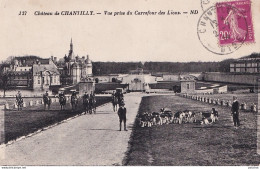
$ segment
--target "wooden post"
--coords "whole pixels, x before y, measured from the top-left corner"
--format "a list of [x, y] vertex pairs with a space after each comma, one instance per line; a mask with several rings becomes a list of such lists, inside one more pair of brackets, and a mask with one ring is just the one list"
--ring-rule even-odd
[[23, 102], [23, 107], [26, 107], [26, 102]]
[[29, 106], [32, 106], [33, 105], [33, 101], [32, 100], [29, 102]]
[[[1, 144], [5, 142], [5, 105], [0, 105], [0, 142]], [[2, 155], [0, 151], [0, 157], [1, 159], [1, 155]]]
[[5, 110], [9, 110], [10, 108], [8, 103], [6, 103], [5, 106]]

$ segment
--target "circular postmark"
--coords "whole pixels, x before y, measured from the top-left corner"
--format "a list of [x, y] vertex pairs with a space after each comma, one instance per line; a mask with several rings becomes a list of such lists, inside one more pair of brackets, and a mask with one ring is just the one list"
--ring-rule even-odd
[[203, 11], [204, 11], [209, 8], [213, 6], [214, 4], [215, 3], [211, 0], [201, 0], [201, 7]]
[[222, 2], [224, 1], [222, 0], [201, 0], [201, 7], [203, 11], [204, 11], [213, 6], [217, 4], [215, 3]]
[[[220, 42], [220, 38], [224, 38], [222, 37], [223, 36], [220, 31], [224, 27], [219, 27], [218, 21], [222, 22], [223, 21], [224, 23], [225, 18], [223, 17], [217, 19], [217, 8], [216, 6], [212, 6], [205, 11], [203, 13], [200, 17], [197, 26], [197, 31], [198, 37], [202, 45], [209, 51], [215, 54], [222, 55], [224, 55], [232, 53], [237, 50], [241, 47], [244, 41], [244, 38], [237, 41], [235, 41], [229, 44], [222, 45], [218, 42]], [[235, 10], [239, 12], [235, 7], [231, 6], [231, 7], [227, 5], [225, 9], [227, 10], [225, 11], [218, 11], [221, 12], [227, 12], [226, 16], [230, 10]], [[225, 38], [229, 38], [230, 36], [231, 31], [228, 32], [229, 35], [224, 37]], [[246, 25], [246, 21], [244, 18], [243, 21]], [[228, 24], [227, 27], [230, 28], [230, 24]], [[242, 16], [240, 19], [243, 18]]]

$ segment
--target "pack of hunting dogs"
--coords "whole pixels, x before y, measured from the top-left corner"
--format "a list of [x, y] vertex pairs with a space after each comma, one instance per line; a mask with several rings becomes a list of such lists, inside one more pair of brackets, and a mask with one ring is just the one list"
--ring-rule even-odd
[[167, 108], [163, 108], [158, 112], [153, 112], [151, 113], [147, 112], [139, 113], [137, 117], [138, 122], [139, 126], [144, 127], [150, 127], [158, 125], [169, 124], [176, 124], [191, 123], [210, 124], [215, 123], [218, 119], [218, 111], [214, 108], [213, 107], [211, 112], [195, 112], [188, 110], [182, 111], [178, 111], [174, 113], [169, 109]]
[[[91, 91], [91, 94], [88, 94], [86, 91], [82, 98], [82, 102], [85, 115], [86, 113], [93, 114], [91, 113], [96, 113], [96, 101], [95, 96]], [[72, 91], [72, 93], [70, 97], [70, 101], [71, 107], [73, 111], [76, 110], [77, 107], [79, 103], [79, 98], [77, 95], [76, 91]], [[44, 110], [48, 109], [49, 111], [52, 102], [51, 98], [48, 93], [48, 91], [45, 91], [47, 92], [43, 94], [43, 98]], [[60, 91], [60, 92], [58, 95], [59, 102], [60, 106], [60, 110], [65, 110], [65, 107], [67, 103], [66, 95], [65, 97], [64, 91]], [[24, 104], [22, 96], [20, 91], [19, 90], [16, 96], [16, 103], [18, 110], [22, 110], [22, 107], [24, 107]]]

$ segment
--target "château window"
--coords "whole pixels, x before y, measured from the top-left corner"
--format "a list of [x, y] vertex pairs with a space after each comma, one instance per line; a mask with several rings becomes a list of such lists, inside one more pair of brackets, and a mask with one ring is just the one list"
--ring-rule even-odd
[[191, 88], [190, 87], [189, 83], [188, 85], [187, 83], [187, 89]]
[[38, 81], [38, 84], [40, 84], [40, 78]]

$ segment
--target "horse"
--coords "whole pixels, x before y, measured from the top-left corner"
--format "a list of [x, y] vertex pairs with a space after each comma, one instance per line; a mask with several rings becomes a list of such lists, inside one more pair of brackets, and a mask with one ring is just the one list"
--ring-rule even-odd
[[94, 97], [93, 97], [89, 99], [89, 106], [90, 114], [92, 114], [92, 112], [96, 113], [96, 101]]
[[23, 103], [23, 99], [21, 97], [17, 97], [16, 100], [17, 105], [18, 109], [19, 110], [17, 111], [22, 110]]
[[48, 111], [50, 108], [51, 102], [51, 98], [50, 97], [45, 95], [43, 98], [44, 106], [44, 110], [46, 110], [46, 105], [48, 105]]
[[61, 108], [61, 110], [64, 110], [64, 106], [66, 105], [66, 99], [64, 95], [62, 95], [59, 97], [59, 101]]
[[72, 110], [75, 110], [78, 104], [78, 100], [76, 96], [71, 96], [71, 100]]
[[86, 115], [87, 112], [89, 112], [89, 99], [88, 98], [84, 98], [83, 96], [83, 107]]
[[118, 103], [118, 98], [116, 96], [112, 96], [112, 100], [113, 108], [114, 112], [117, 111], [117, 106], [119, 102]]
[[124, 104], [124, 98], [119, 96], [118, 99], [118, 103], [120, 107], [123, 102]]

